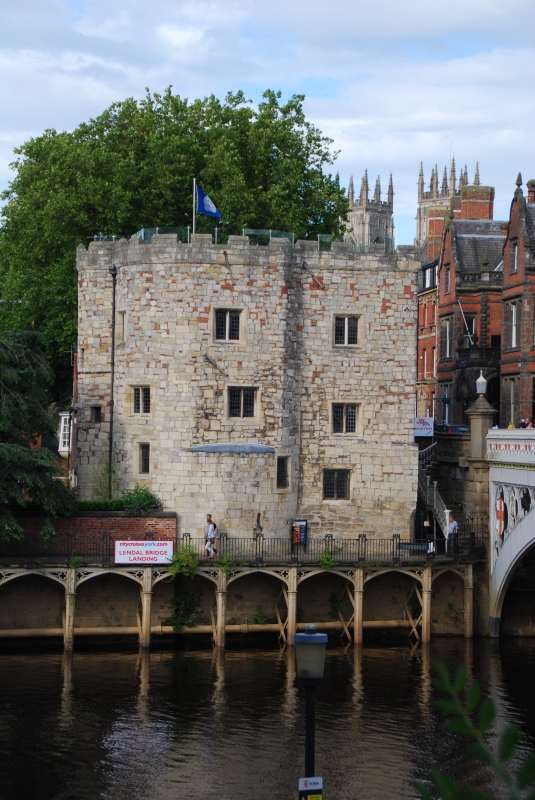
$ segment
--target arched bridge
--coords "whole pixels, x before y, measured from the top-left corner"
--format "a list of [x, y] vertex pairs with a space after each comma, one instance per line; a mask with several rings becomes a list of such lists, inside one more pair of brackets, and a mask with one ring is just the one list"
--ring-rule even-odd
[[489, 632], [492, 637], [499, 637], [503, 603], [507, 590], [516, 569], [528, 551], [535, 546], [535, 430], [491, 430], [487, 437], [487, 457], [490, 462], [489, 485], [490, 550], [489, 557], [490, 580], [489, 591]]

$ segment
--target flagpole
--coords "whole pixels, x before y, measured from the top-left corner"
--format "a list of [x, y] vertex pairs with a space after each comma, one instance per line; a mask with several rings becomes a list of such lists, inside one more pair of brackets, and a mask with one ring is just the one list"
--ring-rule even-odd
[[196, 209], [196, 179], [194, 176], [193, 181], [193, 215], [192, 230], [192, 234], [195, 234]]

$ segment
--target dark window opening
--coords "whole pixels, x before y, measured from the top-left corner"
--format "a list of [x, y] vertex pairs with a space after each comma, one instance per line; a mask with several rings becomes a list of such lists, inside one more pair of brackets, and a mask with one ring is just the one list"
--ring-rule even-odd
[[497, 348], [497, 349], [501, 348], [501, 335], [491, 335], [491, 348]]
[[235, 341], [239, 340], [240, 317], [240, 311], [216, 310], [215, 315], [215, 336], [216, 340], [225, 341]]
[[288, 488], [288, 457], [278, 457], [277, 460], [277, 488], [282, 489]]
[[333, 433], [356, 433], [357, 429], [357, 405], [333, 404]]
[[335, 317], [335, 336], [334, 341], [335, 345], [356, 345], [358, 342], [358, 317]]
[[256, 389], [252, 388], [238, 389], [240, 388], [230, 388], [228, 398], [229, 404], [228, 409], [229, 417], [238, 417], [251, 418], [255, 416], [255, 399]]
[[144, 443], [139, 445], [139, 456], [140, 460], [139, 467], [139, 472], [143, 474], [148, 474], [150, 470], [150, 445]]
[[101, 412], [102, 410], [100, 406], [95, 406], [91, 407], [91, 422], [94, 423], [101, 423], [102, 419], [102, 415]]
[[323, 493], [324, 499], [349, 499], [349, 470], [324, 470], [323, 475]]

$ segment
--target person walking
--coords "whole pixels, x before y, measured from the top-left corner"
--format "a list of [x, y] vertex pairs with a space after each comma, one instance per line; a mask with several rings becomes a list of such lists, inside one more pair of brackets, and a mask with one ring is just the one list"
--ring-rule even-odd
[[214, 523], [210, 514], [207, 514], [206, 518], [205, 539], [206, 558], [213, 558], [217, 551], [214, 546], [215, 540], [216, 523]]
[[452, 513], [450, 513], [449, 516], [448, 534], [447, 541], [447, 550], [455, 556], [456, 554], [456, 548], [458, 532], [458, 524], [454, 517]]

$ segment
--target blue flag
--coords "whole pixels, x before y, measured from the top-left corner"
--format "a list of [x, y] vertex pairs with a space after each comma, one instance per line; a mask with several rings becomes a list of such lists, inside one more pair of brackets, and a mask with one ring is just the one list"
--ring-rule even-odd
[[197, 196], [197, 212], [204, 215], [217, 218], [221, 218], [221, 214], [208, 195], [196, 184]]

